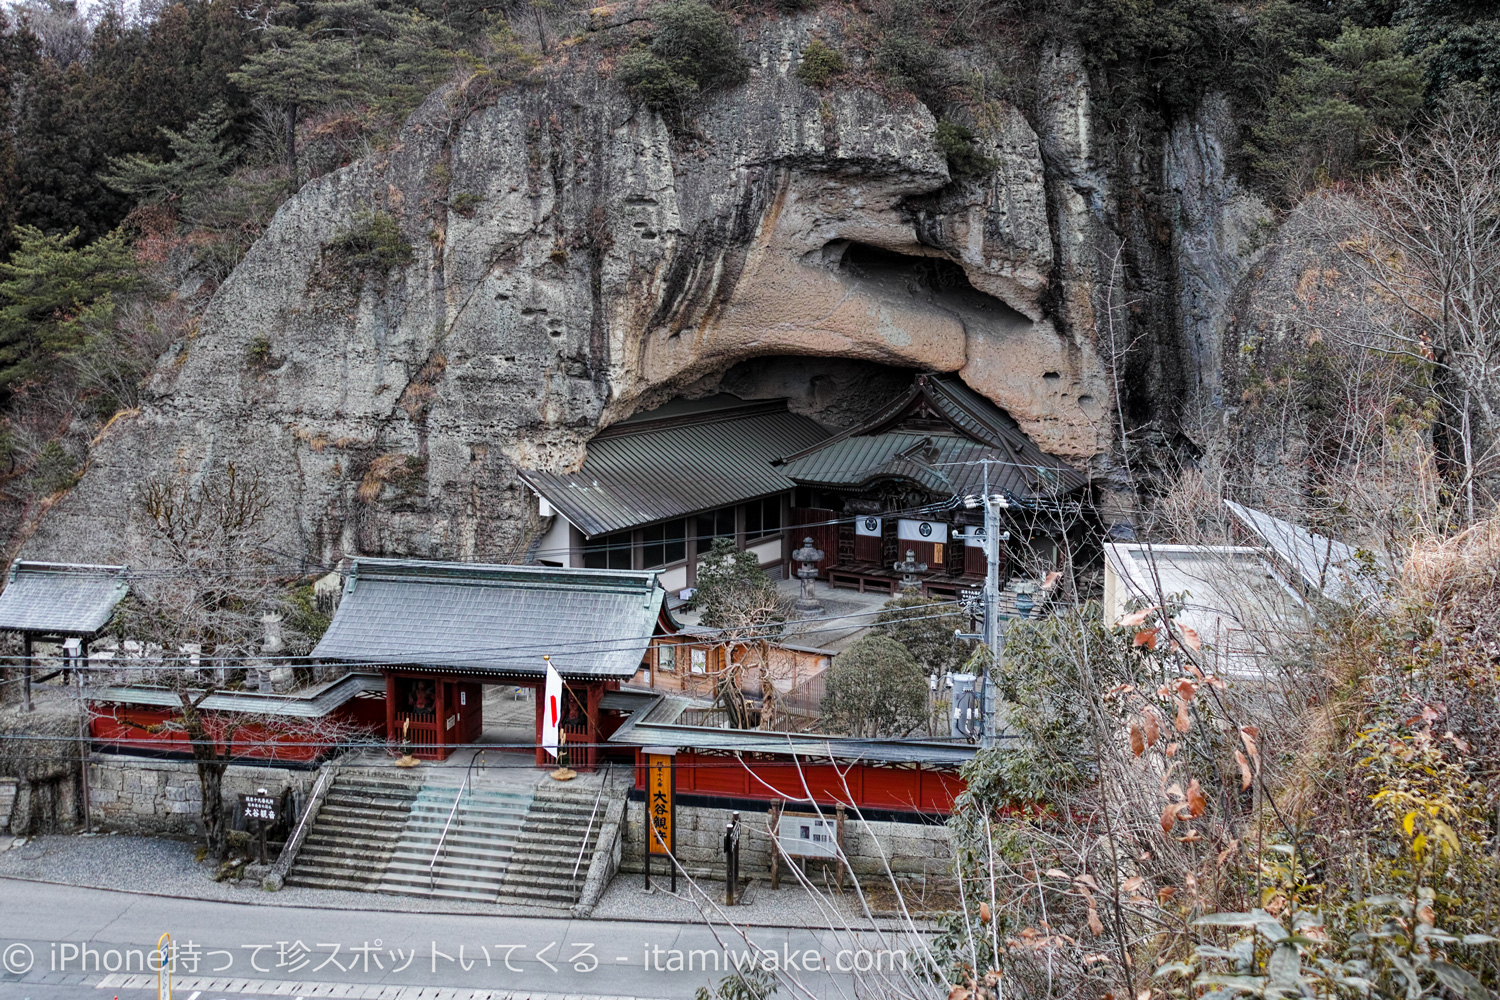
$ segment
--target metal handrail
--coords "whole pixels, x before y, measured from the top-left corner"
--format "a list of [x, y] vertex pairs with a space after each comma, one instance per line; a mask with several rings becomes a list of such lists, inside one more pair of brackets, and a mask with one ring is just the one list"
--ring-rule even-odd
[[588, 846], [593, 824], [606, 782], [610, 776], [606, 773], [602, 778], [591, 815], [580, 848], [570, 880], [576, 880], [582, 857]]
[[312, 807], [323, 790], [325, 783], [333, 781], [337, 767], [329, 767], [320, 774], [311, 791], [301, 818], [290, 839], [287, 843], [292, 844], [297, 842], [298, 837], [314, 811]]
[[469, 790], [474, 765], [480, 760], [487, 751], [479, 750], [471, 760], [466, 771], [465, 777], [460, 787], [428, 866], [429, 882], [429, 889], [433, 885], [435, 878], [434, 867], [443, 850], [449, 830], [464, 795]]

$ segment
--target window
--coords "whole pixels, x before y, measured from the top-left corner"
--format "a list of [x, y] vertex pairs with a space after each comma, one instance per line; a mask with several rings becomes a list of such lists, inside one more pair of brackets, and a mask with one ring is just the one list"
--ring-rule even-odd
[[735, 540], [735, 511], [733, 506], [699, 514], [695, 519], [696, 524], [697, 550], [700, 554], [707, 553], [712, 547], [713, 540], [718, 537], [724, 537]]
[[632, 569], [632, 533], [627, 531], [597, 537], [586, 541], [584, 545], [584, 566], [588, 568], [615, 569]]
[[686, 547], [685, 543], [686, 523], [683, 519], [643, 529], [644, 555], [644, 568], [655, 568], [682, 561], [686, 559]]
[[691, 664], [690, 671], [694, 674], [706, 674], [706, 649], [695, 648], [691, 650]]
[[747, 539], [754, 539], [779, 533], [781, 529], [781, 514], [782, 496], [776, 496], [750, 502], [745, 505], [745, 526]]
[[663, 644], [658, 647], [658, 670], [675, 673], [676, 667], [676, 644]]

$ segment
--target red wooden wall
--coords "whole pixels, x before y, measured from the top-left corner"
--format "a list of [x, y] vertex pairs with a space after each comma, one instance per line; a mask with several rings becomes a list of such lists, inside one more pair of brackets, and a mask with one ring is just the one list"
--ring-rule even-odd
[[[863, 809], [945, 814], [951, 813], [955, 797], [967, 787], [956, 774], [910, 767], [879, 767], [858, 763], [836, 767], [830, 764], [798, 764], [793, 760], [743, 761], [739, 759], [682, 752], [675, 756], [676, 786], [677, 794], [727, 797], [767, 801], [783, 801], [783, 796], [798, 799], [814, 798], [821, 805], [832, 806], [841, 801]], [[639, 790], [645, 790], [645, 770], [638, 757], [634, 786]]]

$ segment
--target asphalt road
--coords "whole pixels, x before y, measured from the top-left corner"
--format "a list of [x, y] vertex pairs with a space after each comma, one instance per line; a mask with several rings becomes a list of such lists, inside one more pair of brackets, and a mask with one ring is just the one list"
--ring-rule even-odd
[[136, 1000], [157, 995], [156, 975], [146, 965], [163, 934], [170, 934], [176, 960], [173, 1000], [236, 1000], [255, 996], [364, 998], [370, 1000], [519, 1000], [523, 998], [690, 998], [699, 987], [720, 981], [732, 960], [780, 966], [814, 997], [853, 996], [853, 976], [839, 967], [893, 965], [892, 942], [825, 931], [754, 929], [748, 933], [756, 952], [732, 929], [707, 925], [336, 910], [199, 901], [0, 879], [0, 998], [24, 1000], [75, 998]]

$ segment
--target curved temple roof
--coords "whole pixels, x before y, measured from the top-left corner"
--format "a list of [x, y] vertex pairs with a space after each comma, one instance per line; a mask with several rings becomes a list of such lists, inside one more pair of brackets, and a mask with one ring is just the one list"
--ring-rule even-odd
[[564, 677], [605, 679], [628, 678], [636, 672], [658, 624], [665, 595], [655, 573], [384, 559], [358, 559], [354, 564], [332, 623], [311, 655], [319, 658], [469, 672], [537, 676], [545, 674], [544, 654]]
[[778, 461], [783, 473], [800, 484], [850, 488], [857, 488], [883, 478], [909, 478], [935, 493], [967, 494], [982, 491], [987, 461], [990, 488], [1024, 504], [1067, 494], [1087, 484], [1084, 476], [1067, 463], [1040, 450], [1001, 409], [954, 377], [918, 375], [909, 392], [869, 415], [861, 424]]

